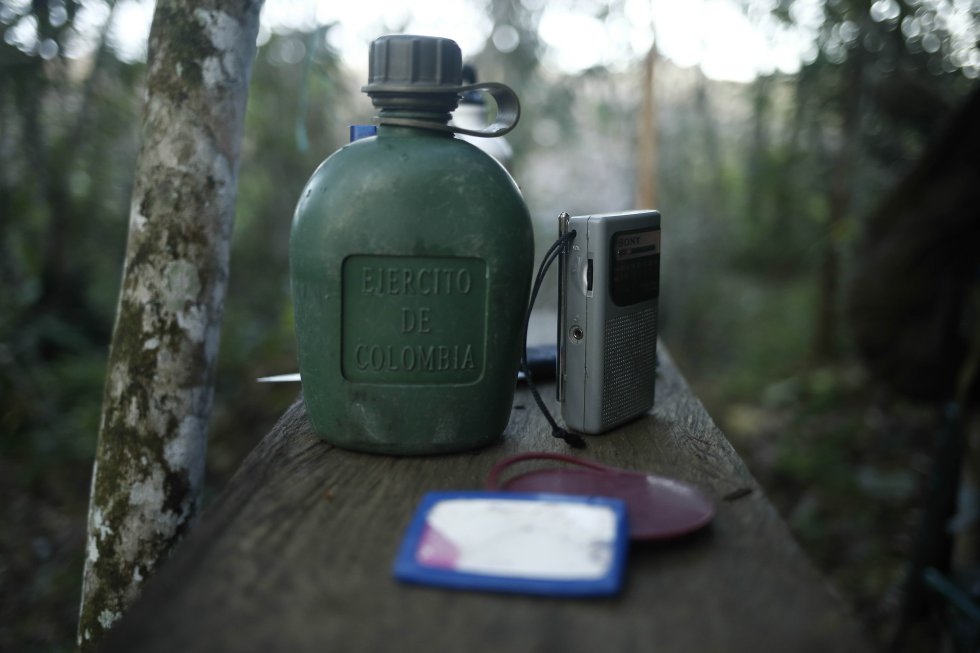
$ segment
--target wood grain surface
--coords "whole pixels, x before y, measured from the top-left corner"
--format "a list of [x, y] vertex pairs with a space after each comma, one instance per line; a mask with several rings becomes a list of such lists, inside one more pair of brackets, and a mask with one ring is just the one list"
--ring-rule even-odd
[[[665, 475], [695, 484], [716, 502], [717, 514], [711, 527], [678, 541], [632, 545], [622, 594], [612, 599], [562, 599], [446, 590], [399, 584], [390, 574], [400, 539], [423, 493], [432, 490], [480, 489], [492, 464], [508, 454], [530, 451], [567, 451], [565, 444], [554, 440], [525, 387], [519, 387], [510, 423], [500, 443], [477, 452], [433, 457], [400, 458], [345, 452], [316, 439], [299, 400], [255, 449], [197, 526], [106, 640], [105, 651], [299, 651], [515, 651], [656, 651], [660, 652], [813, 651], [868, 651], [871, 647], [845, 607], [806, 558], [743, 463], [661, 349], [655, 410], [609, 435], [590, 437], [583, 455], [608, 464]], [[553, 397], [553, 387], [544, 387], [543, 395]]]

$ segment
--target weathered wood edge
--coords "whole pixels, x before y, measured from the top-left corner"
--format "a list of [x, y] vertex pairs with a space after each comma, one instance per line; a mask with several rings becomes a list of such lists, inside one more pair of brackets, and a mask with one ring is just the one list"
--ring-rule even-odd
[[[774, 570], [791, 569], [801, 588], [795, 595], [787, 589], [786, 605], [774, 605], [771, 597], [760, 598], [759, 611], [787, 611], [808, 620], [799, 624], [772, 623], [772, 632], [742, 633], [730, 641], [724, 610], [740, 598], [722, 598], [717, 609], [710, 609], [704, 632], [694, 636], [674, 633], [653, 621], [627, 634], [621, 650], [643, 650], [647, 634], [661, 642], [660, 650], [693, 650], [686, 642], [703, 640], [711, 645], [700, 650], [726, 650], [718, 642], [742, 643], [765, 642], [770, 634], [774, 645], [794, 641], [796, 627], [803, 627], [795, 650], [871, 650], [867, 641], [837, 596], [804, 555], [744, 464], [690, 391], [663, 350], [657, 405], [651, 414], [611, 436], [590, 439], [587, 455], [603, 462], [631, 468], [630, 459], [645, 460], [644, 469], [696, 483], [717, 501], [720, 514], [714, 527], [692, 541], [634, 547], [627, 593], [655, 597], [664, 587], [645, 588], [647, 575], [661, 578], [660, 584], [683, 583], [685, 560], [707, 556], [708, 575], [721, 576], [716, 582], [746, 585], [769, 564]], [[296, 402], [250, 455], [164, 571], [149, 583], [146, 593], [110, 637], [105, 650], [169, 650], [188, 641], [172, 632], [183, 600], [194, 602], [193, 591], [207, 591], [196, 578], [207, 577], [218, 548], [236, 552], [269, 546], [260, 540], [242, 543], [243, 525], [258, 518], [257, 510], [303, 511], [303, 506], [269, 506], [270, 498], [281, 492], [288, 494], [294, 473], [306, 474], [339, 458], [358, 458], [362, 455], [337, 450], [313, 437], [300, 400]], [[527, 394], [521, 390], [514, 402], [526, 408], [515, 410], [504, 442], [488, 450], [455, 460], [467, 467], [468, 487], [478, 487], [491, 461], [520, 450], [562, 450], [564, 446], [539, 433], [547, 433]], [[573, 614], [575, 623], [595, 622], [597, 631], [614, 624], [616, 611], [605, 608], [549, 607], [542, 614], [560, 624]], [[512, 650], [542, 650], [542, 634], [526, 623], [523, 635], [509, 643]], [[736, 564], [754, 548], [763, 549], [767, 558], [757, 572], [741, 572]], [[447, 457], [423, 459], [389, 459], [373, 456], [373, 462], [392, 468], [430, 465]], [[431, 590], [412, 595], [446, 608], [464, 600], [477, 604], [483, 600], [445, 598]], [[198, 634], [212, 648], [227, 650], [234, 637], [211, 631]], [[350, 650], [383, 650], [377, 639], [365, 636], [364, 642], [351, 642]], [[568, 643], [581, 651], [592, 637], [581, 634]], [[520, 596], [508, 600], [518, 606], [541, 605]], [[663, 622], [672, 608], [668, 600], [659, 606]], [[448, 487], [465, 488], [458, 475], [448, 481]], [[217, 612], [233, 617], [240, 612], [218, 606]], [[236, 624], [218, 620], [221, 629], [234, 629]], [[410, 490], [406, 505], [414, 503], [416, 493]], [[523, 617], [507, 613], [515, 624]], [[239, 603], [246, 597], [229, 597]], [[194, 625], [184, 626], [193, 635]], [[652, 454], [639, 453], [652, 447]]]

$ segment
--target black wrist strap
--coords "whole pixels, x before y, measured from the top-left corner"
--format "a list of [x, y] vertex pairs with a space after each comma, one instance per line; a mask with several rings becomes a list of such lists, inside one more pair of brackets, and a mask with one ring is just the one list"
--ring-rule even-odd
[[585, 448], [585, 442], [579, 435], [570, 432], [560, 426], [548, 409], [534, 384], [528, 364], [527, 355], [527, 339], [530, 317], [537, 296], [547, 272], [551, 265], [558, 256], [564, 254], [569, 243], [574, 239], [576, 232], [572, 230], [558, 238], [545, 255], [539, 268], [533, 285], [529, 303], [525, 317], [522, 343], [521, 368], [533, 397], [552, 429], [552, 436], [564, 440], [568, 445], [574, 448]]

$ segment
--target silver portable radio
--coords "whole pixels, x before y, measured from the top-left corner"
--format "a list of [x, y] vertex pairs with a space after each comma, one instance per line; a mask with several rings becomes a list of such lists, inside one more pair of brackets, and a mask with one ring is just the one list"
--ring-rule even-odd
[[577, 233], [559, 259], [559, 307], [557, 391], [564, 421], [570, 430], [593, 435], [607, 431], [648, 411], [654, 404], [661, 233], [658, 211], [645, 210], [597, 215], [559, 216], [559, 229], [561, 236], [573, 230]]

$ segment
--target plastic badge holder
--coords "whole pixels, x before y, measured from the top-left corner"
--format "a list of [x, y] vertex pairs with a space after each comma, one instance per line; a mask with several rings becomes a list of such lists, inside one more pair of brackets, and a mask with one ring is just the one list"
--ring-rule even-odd
[[[704, 494], [692, 486], [669, 478], [616, 468], [562, 454], [544, 453], [528, 453], [512, 456], [500, 461], [490, 471], [487, 480], [488, 490], [548, 493], [594, 497], [600, 496], [618, 498], [626, 502], [629, 519], [629, 535], [632, 540], [656, 540], [676, 537], [696, 531], [709, 523], [714, 515], [714, 505]], [[501, 484], [500, 477], [505, 470], [515, 464], [535, 460], [550, 460], [577, 465], [582, 469], [556, 467], [532, 470], [515, 476]]]
[[621, 585], [628, 544], [625, 504], [617, 499], [497, 492], [434, 492], [425, 495], [405, 535], [395, 563], [394, 574], [399, 580], [458, 589], [470, 589], [563, 596], [613, 595]]

